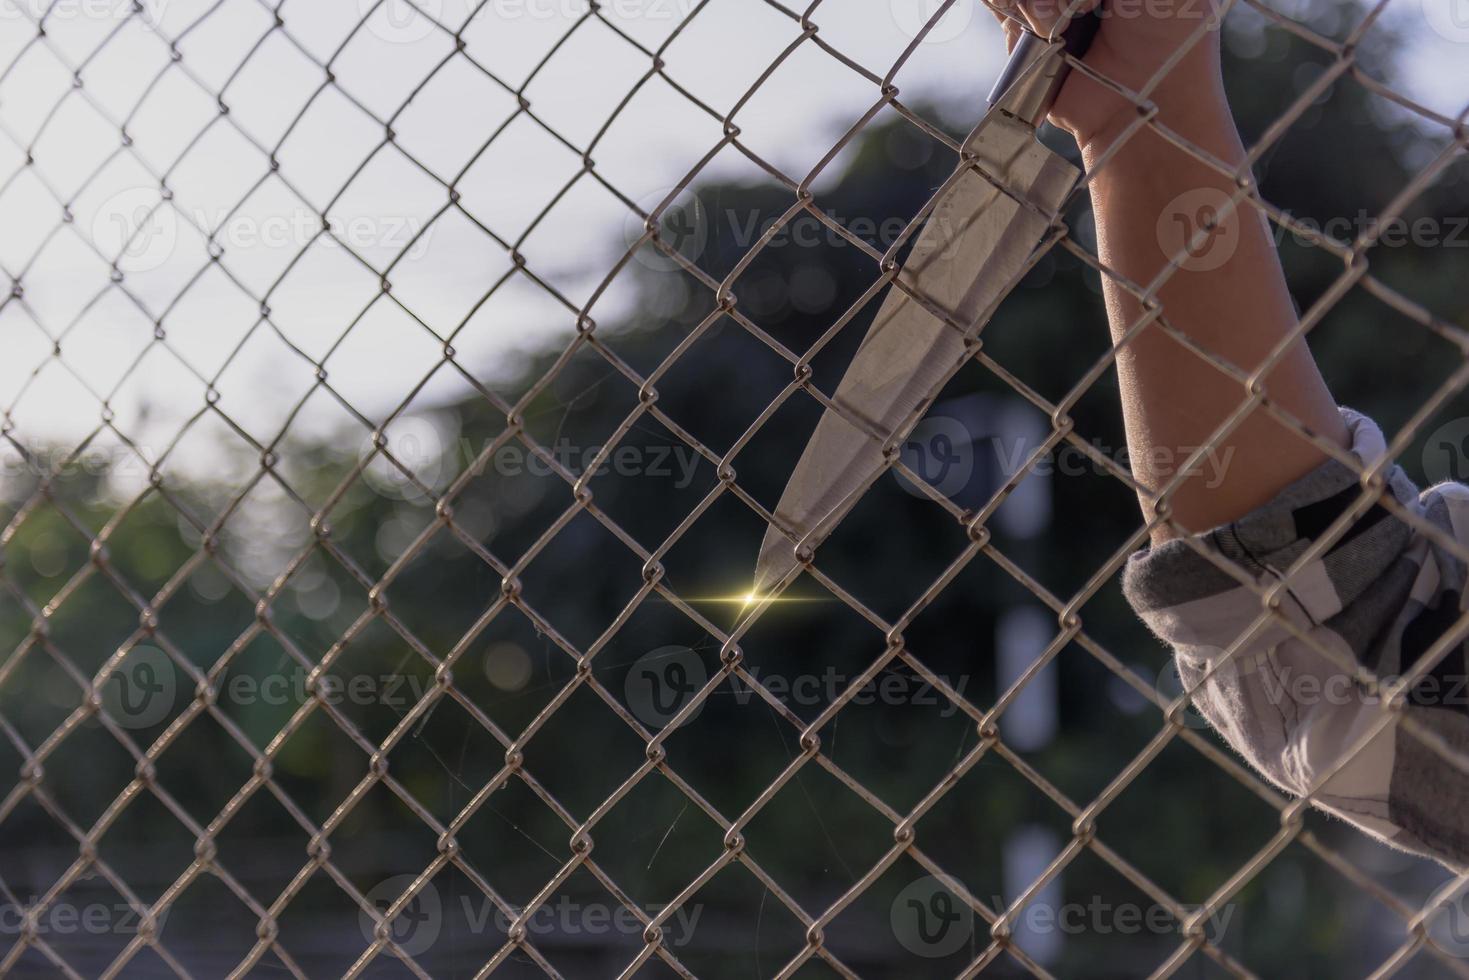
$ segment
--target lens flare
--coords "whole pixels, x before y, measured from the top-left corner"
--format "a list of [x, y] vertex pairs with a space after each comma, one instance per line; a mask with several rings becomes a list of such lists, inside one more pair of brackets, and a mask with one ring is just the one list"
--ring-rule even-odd
[[828, 601], [829, 597], [821, 596], [807, 596], [783, 594], [763, 594], [753, 589], [742, 592], [725, 595], [682, 597], [683, 601], [693, 605], [733, 605], [745, 610], [758, 605], [801, 603]]

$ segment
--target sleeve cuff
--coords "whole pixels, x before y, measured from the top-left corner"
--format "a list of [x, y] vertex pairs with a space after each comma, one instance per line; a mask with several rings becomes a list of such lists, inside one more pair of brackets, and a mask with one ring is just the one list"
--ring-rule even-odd
[[[1269, 502], [1233, 522], [1187, 539], [1171, 540], [1131, 555], [1123, 573], [1123, 591], [1134, 608], [1163, 639], [1176, 644], [1227, 646], [1261, 610], [1258, 595], [1195, 549], [1200, 544], [1238, 566], [1258, 584], [1279, 578], [1362, 494], [1360, 478], [1352, 469], [1336, 460], [1329, 460], [1285, 488]], [[1410, 529], [1379, 504], [1374, 504], [1323, 553], [1293, 576], [1290, 591], [1297, 609], [1285, 611], [1307, 627], [1320, 624], [1356, 598], [1406, 548]], [[1381, 430], [1368, 418], [1348, 409], [1341, 409], [1352, 438], [1351, 452], [1366, 465], [1381, 458], [1387, 450]], [[1396, 465], [1389, 474], [1389, 493], [1406, 506], [1416, 506], [1417, 489]]]

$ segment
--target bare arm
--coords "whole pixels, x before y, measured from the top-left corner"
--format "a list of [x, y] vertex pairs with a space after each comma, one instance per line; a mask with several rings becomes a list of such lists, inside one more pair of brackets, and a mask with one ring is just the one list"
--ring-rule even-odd
[[[1110, 156], [1106, 153], [1137, 114], [1133, 103], [1080, 72], [1074, 72], [1057, 103], [1051, 119], [1077, 137], [1089, 173], [1102, 263], [1116, 274], [1147, 288], [1197, 229], [1201, 213], [1237, 189], [1231, 180], [1149, 128], [1136, 129]], [[1298, 323], [1266, 221], [1246, 200], [1156, 293], [1166, 320], [1204, 349], [1251, 374]], [[1193, 447], [1206, 444], [1214, 430], [1240, 407], [1247, 395], [1245, 387], [1151, 324], [1117, 353], [1125, 423], [1134, 474], [1142, 485], [1155, 491], [1171, 480]], [[1216, 447], [1212, 468], [1189, 477], [1172, 495], [1173, 518], [1187, 531], [1202, 531], [1242, 516], [1324, 461], [1322, 451], [1257, 407]], [[1161, 124], [1233, 168], [1246, 157], [1226, 101], [1221, 78], [1218, 27], [1210, 27], [1151, 94]], [[1107, 16], [1085, 63], [1133, 92], [1143, 88], [1157, 69], [1215, 15], [1211, 0], [1140, 4], [1128, 15]], [[1265, 379], [1269, 397], [1325, 438], [1347, 445], [1347, 430], [1303, 340], [1297, 340]], [[1142, 314], [1141, 304], [1109, 276], [1104, 289], [1113, 338], [1117, 341]], [[1042, 6], [1049, 0], [1033, 0], [1025, 14], [1042, 29], [1053, 20]], [[1174, 536], [1167, 524], [1155, 528], [1154, 542]]]
[[[1122, 572], [1122, 591], [1146, 624], [1175, 650], [1175, 664], [1194, 704], [1232, 747], [1270, 781], [1395, 846], [1433, 857], [1458, 872], [1469, 862], [1469, 779], [1447, 754], [1444, 700], [1416, 688], [1401, 714], [1416, 724], [1381, 727], [1381, 699], [1350, 679], [1357, 669], [1393, 674], [1416, 666], [1462, 609], [1462, 594], [1444, 583], [1464, 581], [1464, 562], [1382, 507], [1358, 517], [1333, 546], [1306, 559], [1314, 531], [1347, 514], [1357, 480], [1351, 467], [1323, 465], [1326, 453], [1258, 407], [1215, 450], [1227, 467], [1183, 482], [1172, 499], [1173, 518], [1188, 533], [1232, 523], [1206, 556], [1176, 540], [1167, 525], [1154, 527], [1152, 548], [1133, 553]], [[1129, 100], [1074, 71], [1051, 117], [1078, 138], [1091, 177], [1101, 262], [1147, 289], [1199, 228], [1200, 207], [1234, 193], [1237, 184], [1156, 133], [1144, 129], [1118, 142], [1137, 112]], [[1252, 375], [1299, 327], [1266, 222], [1247, 201], [1156, 293], [1168, 322], [1197, 346]], [[1161, 124], [1234, 170], [1247, 159], [1223, 94], [1217, 30], [1200, 31], [1216, 8], [1207, 0], [1121, 0], [1133, 15], [1105, 19], [1086, 65], [1136, 93], [1196, 33], [1199, 41], [1151, 94]], [[1118, 367], [1133, 473], [1150, 491], [1170, 483], [1186, 455], [1247, 403], [1245, 386], [1151, 323], [1118, 350]], [[1294, 340], [1264, 379], [1268, 395], [1313, 431], [1365, 460], [1378, 460], [1388, 448], [1380, 430], [1367, 418], [1339, 413], [1302, 339]], [[1393, 467], [1384, 487], [1402, 509], [1417, 509], [1445, 536], [1464, 541], [1469, 488], [1447, 483], [1420, 496], [1401, 468]], [[1106, 298], [1114, 340], [1121, 338], [1143, 311], [1125, 289], [1108, 280]], [[1277, 580], [1272, 570], [1301, 562], [1275, 615], [1260, 623], [1257, 587]], [[1220, 555], [1256, 579], [1248, 584], [1216, 572]], [[1463, 663], [1463, 642], [1440, 666]], [[1246, 668], [1268, 652], [1270, 669]], [[1281, 682], [1284, 677], [1312, 678], [1307, 687]]]

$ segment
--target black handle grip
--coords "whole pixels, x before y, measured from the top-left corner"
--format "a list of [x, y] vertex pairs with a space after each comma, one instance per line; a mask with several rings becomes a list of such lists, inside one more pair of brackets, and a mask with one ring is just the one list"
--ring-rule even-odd
[[1085, 56], [1097, 34], [1102, 22], [1101, 3], [1086, 13], [1075, 15], [1062, 36], [1062, 41], [1067, 53], [1078, 59]]
[[[1047, 39], [1026, 30], [1016, 43], [1005, 66], [988, 96], [989, 105], [996, 105], [1032, 63], [1040, 52], [1048, 43]], [[1090, 11], [1074, 16], [1061, 37], [1064, 50], [1074, 58], [1082, 58], [1089, 49], [1100, 27], [1102, 19], [1100, 3]]]

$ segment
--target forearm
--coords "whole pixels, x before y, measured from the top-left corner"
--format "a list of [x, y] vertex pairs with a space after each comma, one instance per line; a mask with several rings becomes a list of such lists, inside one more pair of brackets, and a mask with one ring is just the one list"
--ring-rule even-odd
[[[1354, 680], [1360, 670], [1427, 670], [1418, 660], [1437, 648], [1458, 596], [1442, 584], [1463, 579], [1463, 563], [1438, 542], [1466, 534], [1451, 516], [1464, 488], [1432, 490], [1423, 501], [1397, 466], [1383, 474], [1398, 512], [1418, 512], [1414, 526], [1380, 507], [1357, 517], [1326, 549], [1315, 548], [1321, 530], [1351, 517], [1358, 466], [1327, 464], [1324, 450], [1250, 400], [1245, 380], [1260, 372], [1268, 398], [1320, 438], [1346, 449], [1362, 464], [1381, 460], [1387, 449], [1382, 433], [1367, 418], [1338, 411], [1303, 341], [1266, 220], [1248, 198], [1220, 217], [1220, 230], [1204, 234], [1208, 207], [1228, 203], [1246, 157], [1221, 87], [1218, 32], [1223, 0], [1160, 0], [1122, 13], [1111, 4], [1085, 59], [1088, 68], [1129, 92], [1147, 91], [1161, 125], [1222, 164], [1223, 173], [1146, 127], [1117, 140], [1139, 116], [1131, 100], [1080, 71], [1071, 73], [1050, 118], [1077, 137], [1089, 173], [1104, 279], [1132, 465], [1151, 524], [1150, 499], [1167, 486], [1171, 522], [1153, 524], [1153, 546], [1133, 552], [1125, 566], [1122, 591], [1156, 634], [1175, 648], [1177, 667], [1196, 704], [1231, 746], [1274, 783], [1398, 846], [1434, 856], [1457, 871], [1469, 860], [1469, 835], [1462, 826], [1469, 781], [1444, 753], [1444, 705], [1413, 696], [1390, 728], [1383, 729], [1380, 698], [1322, 698], [1323, 690], [1368, 691]], [[1288, 602], [1261, 623], [1258, 587], [1273, 579], [1268, 570], [1298, 564]], [[1034, 29], [1055, 25], [1055, 0], [1021, 0]], [[1172, 486], [1193, 447], [1211, 452], [1203, 471]], [[1135, 284], [1183, 339], [1144, 317], [1144, 305], [1123, 282]], [[1233, 524], [1205, 549], [1171, 536]], [[1243, 571], [1250, 581], [1218, 574], [1221, 558]], [[1214, 433], [1231, 419], [1240, 423], [1216, 441]]]
[[[1099, 258], [1107, 269], [1146, 289], [1163, 274], [1175, 251], [1194, 234], [1200, 202], [1235, 193], [1235, 182], [1146, 126], [1133, 132], [1108, 156], [1131, 109], [1120, 113], [1107, 131], [1082, 141], [1098, 231]], [[1154, 295], [1167, 322], [1205, 350], [1251, 375], [1298, 324], [1266, 220], [1246, 199], [1183, 267], [1172, 271]], [[1125, 343], [1117, 357], [1125, 425], [1134, 474], [1143, 487], [1154, 492], [1169, 484], [1194, 447], [1209, 445], [1213, 432], [1247, 400], [1246, 388], [1153, 323]], [[1172, 518], [1187, 531], [1201, 531], [1240, 517], [1324, 461], [1321, 451], [1256, 405], [1238, 427], [1217, 443], [1202, 468], [1179, 485], [1170, 497]], [[1201, 47], [1175, 70], [1183, 77], [1155, 93], [1161, 123], [1232, 168], [1241, 165], [1246, 156], [1224, 97], [1213, 52]], [[1303, 340], [1297, 339], [1264, 379], [1270, 399], [1329, 440], [1346, 445], [1347, 430]], [[1142, 304], [1115, 278], [1105, 277], [1104, 291], [1114, 342], [1118, 342], [1143, 313]], [[1160, 523], [1152, 536], [1158, 542], [1177, 533]]]

